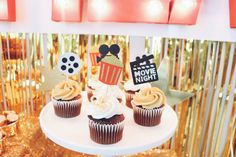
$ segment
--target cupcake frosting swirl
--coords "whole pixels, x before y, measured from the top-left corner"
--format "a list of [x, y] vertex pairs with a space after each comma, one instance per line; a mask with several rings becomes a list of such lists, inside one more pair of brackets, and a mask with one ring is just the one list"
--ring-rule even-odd
[[90, 78], [88, 82], [88, 86], [92, 88], [93, 89], [97, 89], [101, 87], [102, 86], [102, 82], [99, 81], [97, 77], [94, 77]]
[[134, 86], [133, 80], [131, 80], [127, 81], [124, 85], [125, 92], [126, 91], [131, 91], [135, 92], [138, 91], [143, 88], [147, 88], [151, 87], [151, 84], [150, 83], [146, 83], [135, 85]]
[[61, 100], [70, 100], [76, 97], [81, 93], [79, 84], [75, 81], [71, 80], [67, 81], [64, 81], [55, 86], [55, 87], [52, 91], [52, 96], [54, 99]]
[[134, 97], [133, 98], [133, 102], [135, 105], [139, 105], [146, 109], [152, 109], [157, 108], [164, 104], [165, 106], [166, 102], [166, 97], [164, 93], [159, 88], [155, 87], [150, 87], [152, 88], [145, 88], [140, 90], [139, 92], [135, 93]]
[[122, 101], [123, 104], [125, 101], [125, 96], [121, 89], [117, 86], [116, 85], [112, 86], [103, 85], [101, 86], [99, 87], [101, 88], [97, 88], [94, 92], [94, 96], [95, 95], [99, 97], [101, 97], [105, 95], [108, 97], [113, 97], [119, 99], [123, 100]]
[[102, 118], [108, 119], [116, 115], [121, 115], [123, 112], [122, 106], [116, 98], [107, 96], [96, 96], [96, 95], [91, 98], [91, 102], [88, 106], [88, 115], [90, 115], [95, 119], [104, 119]]

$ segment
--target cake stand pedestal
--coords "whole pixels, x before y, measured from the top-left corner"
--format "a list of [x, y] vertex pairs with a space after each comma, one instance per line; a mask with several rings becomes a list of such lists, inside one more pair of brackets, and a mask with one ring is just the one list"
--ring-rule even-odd
[[94, 142], [90, 139], [88, 123], [88, 118], [85, 109], [86, 103], [82, 103], [81, 114], [74, 118], [69, 118], [69, 119], [57, 117], [54, 112], [53, 104], [50, 102], [43, 108], [40, 114], [40, 125], [42, 130], [47, 137], [57, 144], [68, 149], [79, 152], [88, 154], [92, 154], [104, 156], [111, 156], [132, 154], [142, 152], [161, 145], [170, 139], [173, 135], [176, 129], [178, 122], [177, 116], [174, 110], [170, 106], [166, 105], [162, 115], [162, 117], [160, 125], [153, 127], [145, 127], [137, 125], [133, 120], [132, 110], [126, 107], [125, 107], [124, 111], [125, 119], [125, 126], [122, 140], [116, 144], [108, 145], [104, 145], [98, 144]]

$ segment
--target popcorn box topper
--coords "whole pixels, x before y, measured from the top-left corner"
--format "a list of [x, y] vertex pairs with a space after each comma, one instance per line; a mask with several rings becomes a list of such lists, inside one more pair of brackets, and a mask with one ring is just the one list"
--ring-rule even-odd
[[138, 57], [136, 57], [136, 61], [130, 62], [131, 71], [134, 84], [140, 84], [150, 82], [157, 81], [158, 79], [158, 75], [156, 65], [155, 63], [152, 63], [149, 61], [155, 57], [152, 55], [148, 55], [150, 56], [143, 55], [142, 58]]
[[101, 65], [100, 64], [99, 80], [104, 83], [110, 85], [117, 85], [121, 74], [123, 69], [123, 65], [121, 61], [119, 59], [118, 54], [120, 51], [120, 47], [116, 44], [111, 45], [110, 47], [107, 45], [104, 44], [100, 46], [99, 51], [101, 55], [100, 57], [97, 57], [97, 63], [100, 63]]

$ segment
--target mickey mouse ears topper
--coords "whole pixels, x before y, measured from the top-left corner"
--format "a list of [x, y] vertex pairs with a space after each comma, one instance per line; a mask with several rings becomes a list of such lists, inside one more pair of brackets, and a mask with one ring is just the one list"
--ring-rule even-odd
[[78, 73], [81, 67], [80, 59], [76, 54], [69, 52], [62, 54], [59, 58], [58, 67], [60, 71], [61, 72], [67, 76], [70, 76], [75, 74]]
[[101, 55], [100, 57], [97, 57], [97, 62], [102, 64], [100, 66], [99, 80], [104, 83], [110, 85], [117, 85], [121, 74], [123, 69], [123, 64], [119, 59], [118, 55], [120, 51], [120, 47], [116, 44], [111, 45], [110, 47], [107, 45], [104, 44], [100, 46], [99, 51]]
[[134, 84], [140, 84], [150, 82], [157, 81], [158, 79], [158, 75], [155, 62], [154, 64], [149, 61], [155, 57], [152, 55], [148, 55], [150, 56], [143, 55], [142, 58], [138, 57], [136, 57], [136, 61], [130, 62], [131, 71]]

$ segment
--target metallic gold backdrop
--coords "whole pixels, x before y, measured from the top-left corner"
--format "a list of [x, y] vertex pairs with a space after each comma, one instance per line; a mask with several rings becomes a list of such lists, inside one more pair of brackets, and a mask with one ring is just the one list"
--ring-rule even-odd
[[[172, 39], [153, 37], [146, 37], [146, 53], [153, 53], [155, 57], [155, 62], [159, 65], [164, 56], [169, 56], [171, 61], [170, 68], [169, 86], [174, 89], [192, 92], [194, 93], [194, 97], [174, 106], [173, 107], [177, 113], [179, 120], [178, 128], [173, 138], [161, 146], [152, 150], [136, 155], [140, 156], [170, 156], [185, 156], [196, 157], [205, 156], [209, 157], [218, 156], [229, 156], [235, 153], [236, 139], [236, 112], [235, 90], [236, 72], [236, 52], [235, 43], [225, 42], [195, 40], [177, 39]], [[73, 52], [79, 55], [83, 63], [80, 74], [72, 77], [72, 79], [78, 80], [83, 90], [86, 85], [88, 77], [97, 73], [98, 68], [91, 67], [88, 52], [98, 52], [98, 46], [102, 43], [116, 43], [120, 45], [122, 54], [121, 58], [126, 65], [123, 71], [122, 80], [125, 81], [129, 79], [129, 58], [132, 53], [129, 53], [129, 36], [86, 35], [70, 34], [50, 34], [28, 33], [0, 33], [0, 104], [1, 102], [0, 110], [14, 110], [20, 113], [23, 122], [21, 126], [27, 130], [32, 123], [27, 125], [27, 121], [31, 122], [33, 117], [37, 117], [43, 107], [50, 99], [50, 92], [39, 89], [46, 80], [39, 69], [45, 66], [48, 70], [55, 68], [59, 55], [65, 52]], [[76, 154], [65, 151], [60, 147], [55, 147], [54, 143], [47, 144], [56, 152], [62, 150], [70, 155], [65, 156], [73, 156]], [[28, 149], [38, 149], [33, 146]], [[40, 156], [51, 156], [45, 154]], [[46, 138], [41, 141], [48, 141]], [[33, 135], [31, 140], [35, 140]]]

